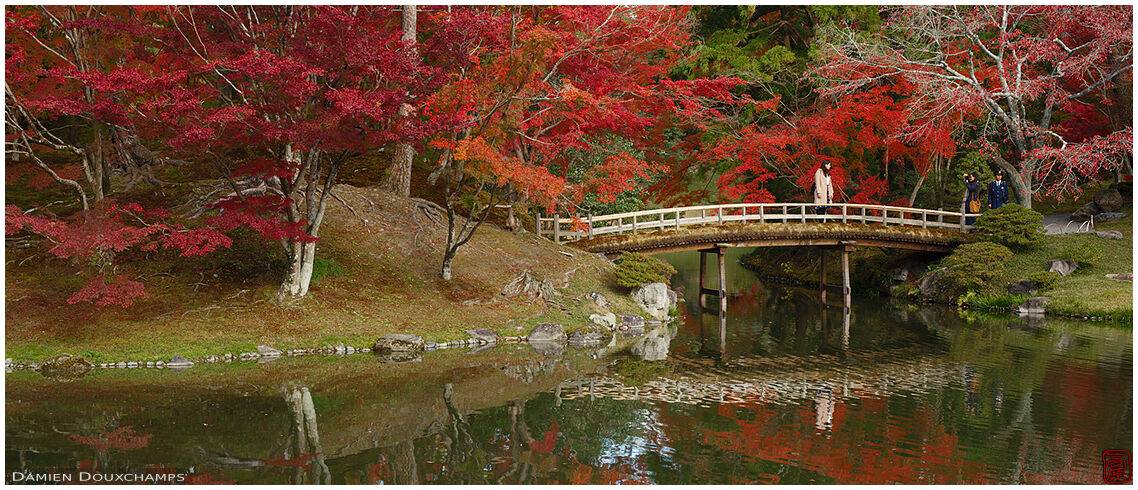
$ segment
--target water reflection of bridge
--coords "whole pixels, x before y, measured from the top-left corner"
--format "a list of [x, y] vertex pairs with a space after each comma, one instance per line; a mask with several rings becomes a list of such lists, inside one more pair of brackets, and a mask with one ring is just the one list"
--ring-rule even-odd
[[[858, 396], [871, 395], [884, 396], [895, 391], [922, 392], [941, 388], [962, 379], [962, 365], [945, 359], [943, 355], [900, 348], [889, 353], [895, 360], [883, 361], [860, 356], [855, 354], [841, 362], [836, 356], [813, 356], [809, 358], [774, 359], [735, 359], [727, 370], [709, 374], [686, 372], [679, 376], [656, 379], [639, 386], [629, 386], [617, 379], [604, 376], [571, 378], [557, 386], [562, 399], [603, 397], [622, 400], [640, 400], [708, 406], [719, 403], [764, 403], [809, 398], [820, 389], [845, 397], [856, 392]], [[879, 358], [881, 353], [876, 353], [871, 358]]]

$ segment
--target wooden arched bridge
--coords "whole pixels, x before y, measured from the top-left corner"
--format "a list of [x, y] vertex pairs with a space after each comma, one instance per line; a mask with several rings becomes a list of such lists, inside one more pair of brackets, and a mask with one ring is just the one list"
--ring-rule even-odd
[[[720, 277], [720, 290], [706, 290], [720, 297], [721, 306], [725, 306], [724, 252], [727, 247], [818, 247], [824, 255], [826, 250], [838, 250], [842, 253], [843, 277], [842, 291], [847, 307], [849, 303], [849, 278], [848, 255], [853, 246], [892, 248], [948, 253], [959, 243], [969, 240], [968, 234], [973, 228], [966, 219], [980, 216], [961, 212], [881, 205], [840, 203], [831, 205], [825, 214], [816, 213], [813, 203], [734, 203], [679, 207], [584, 217], [536, 217], [536, 228], [540, 236], [546, 236], [558, 243], [568, 243], [582, 250], [610, 255], [627, 251], [650, 253], [696, 250], [701, 251], [701, 292], [703, 288], [706, 253], [718, 254]], [[820, 285], [825, 299], [825, 269], [823, 264]]]

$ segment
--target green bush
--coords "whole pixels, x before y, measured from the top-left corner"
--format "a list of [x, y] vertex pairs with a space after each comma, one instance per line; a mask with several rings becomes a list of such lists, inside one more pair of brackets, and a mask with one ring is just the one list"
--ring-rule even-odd
[[1014, 254], [1006, 247], [997, 243], [983, 242], [960, 245], [953, 253], [941, 261], [943, 273], [943, 279], [949, 289], [957, 293], [962, 293], [979, 290], [993, 280], [1002, 276], [1006, 268], [1006, 263]]
[[676, 270], [668, 263], [660, 259], [642, 254], [626, 252], [617, 260], [614, 272], [619, 286], [633, 288], [656, 282], [662, 282], [667, 283]]
[[1094, 265], [1098, 260], [1102, 258], [1103, 252], [1101, 248], [1098, 244], [1091, 242], [1087, 242], [1079, 245], [1073, 245], [1061, 251], [1060, 254], [1062, 258], [1072, 260], [1076, 262], [1081, 266], [1088, 265], [1086, 266]]
[[1050, 289], [1061, 276], [1058, 272], [1050, 271], [1040, 271], [1034, 273], [1029, 276], [1029, 280], [1035, 283], [1039, 289]]
[[982, 235], [985, 239], [1011, 247], [1018, 248], [1027, 248], [1041, 243], [1043, 239], [1042, 226], [1042, 215], [1035, 211], [1016, 204], [1008, 204], [1000, 208], [984, 212], [975, 222], [976, 231]]

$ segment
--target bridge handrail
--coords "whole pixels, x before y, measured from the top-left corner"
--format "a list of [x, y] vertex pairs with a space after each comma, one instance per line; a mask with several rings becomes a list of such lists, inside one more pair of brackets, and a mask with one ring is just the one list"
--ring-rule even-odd
[[[727, 203], [721, 204], [699, 205], [654, 209], [587, 217], [543, 217], [539, 214], [535, 220], [539, 236], [549, 235], [559, 243], [599, 235], [631, 233], [648, 228], [654, 229], [677, 228], [686, 225], [755, 220], [763, 223], [773, 220], [788, 222], [791, 218], [805, 222], [809, 219], [818, 219], [823, 215], [807, 214], [806, 209], [815, 207], [815, 203]], [[885, 225], [916, 226], [968, 231], [974, 226], [966, 224], [966, 219], [981, 216], [973, 213], [874, 204], [834, 203], [828, 207], [840, 210], [840, 214], [826, 214], [827, 219], [865, 223], [874, 222]], [[572, 224], [579, 219], [589, 224], [586, 231], [571, 231]], [[724, 215], [725, 211], [743, 209], [743, 214]], [[656, 221], [637, 222], [639, 217], [655, 217]], [[608, 221], [617, 221], [616, 225], [598, 226]], [[905, 215], [921, 215], [921, 219], [905, 218]], [[624, 219], [632, 219], [631, 227], [625, 227]], [[779, 209], [781, 213], [766, 212], [771, 208]], [[694, 212], [700, 212], [699, 216], [683, 216]], [[758, 208], [758, 214], [749, 214], [748, 211]], [[867, 215], [866, 211], [873, 211], [875, 215]], [[850, 210], [862, 212], [851, 215]], [[665, 221], [664, 215], [673, 215]], [[931, 222], [929, 216], [938, 217]], [[708, 216], [707, 211], [715, 211]], [[945, 217], [953, 220], [946, 222]]]

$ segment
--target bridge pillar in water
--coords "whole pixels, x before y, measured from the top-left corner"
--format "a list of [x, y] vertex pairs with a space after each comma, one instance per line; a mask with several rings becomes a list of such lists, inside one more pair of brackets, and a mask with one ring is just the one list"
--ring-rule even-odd
[[826, 289], [827, 285], [826, 270], [826, 248], [820, 248], [820, 258], [821, 260], [820, 265], [819, 291], [821, 298], [821, 302], [825, 305], [827, 296]]
[[[717, 296], [719, 300], [718, 309], [722, 310], [726, 310], [726, 264], [725, 255], [726, 247], [722, 246], [717, 246], [713, 248], [703, 249], [699, 250], [700, 254], [699, 287], [699, 303], [702, 308], [708, 308], [706, 300], [708, 296]], [[717, 257], [718, 275], [718, 290], [705, 287], [707, 267], [706, 260], [707, 254], [715, 253]]]
[[852, 291], [850, 285], [849, 262], [849, 254], [853, 247], [852, 242], [843, 242], [841, 250], [842, 278], [843, 306], [847, 309], [851, 307], [851, 295]]

